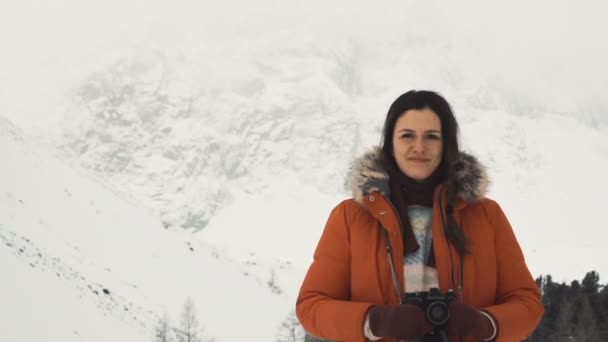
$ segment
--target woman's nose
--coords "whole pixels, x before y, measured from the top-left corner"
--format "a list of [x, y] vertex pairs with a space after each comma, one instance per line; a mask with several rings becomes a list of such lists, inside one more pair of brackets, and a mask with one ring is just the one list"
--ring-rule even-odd
[[414, 151], [419, 152], [425, 151], [424, 150], [424, 144], [422, 139], [420, 138], [416, 138], [413, 143], [413, 147]]

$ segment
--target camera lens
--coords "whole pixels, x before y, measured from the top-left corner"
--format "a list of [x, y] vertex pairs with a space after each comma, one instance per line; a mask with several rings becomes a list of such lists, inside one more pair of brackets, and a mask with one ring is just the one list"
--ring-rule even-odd
[[443, 302], [432, 302], [427, 308], [426, 312], [428, 321], [435, 325], [441, 325], [448, 321], [449, 316], [449, 312], [447, 304]]

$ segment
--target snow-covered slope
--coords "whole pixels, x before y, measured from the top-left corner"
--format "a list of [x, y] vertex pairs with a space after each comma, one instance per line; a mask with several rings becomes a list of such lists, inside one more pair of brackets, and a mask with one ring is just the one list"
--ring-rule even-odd
[[[118, 197], [98, 182], [54, 159], [50, 150], [42, 150], [30, 143], [20, 130], [0, 117], [0, 153], [3, 157], [3, 166], [0, 172], [0, 186], [2, 193], [0, 204], [0, 264], [4, 275], [0, 284], [0, 317], [3, 321], [2, 340], [19, 341], [51, 340], [60, 341], [149, 341], [158, 317], [167, 309], [176, 327], [184, 299], [191, 297], [199, 309], [199, 319], [208, 335], [227, 341], [240, 340], [253, 336], [268, 340], [274, 337], [280, 324], [289, 314], [292, 299], [285, 290], [297, 282], [297, 272], [291, 264], [276, 260], [251, 256], [248, 263], [234, 260], [211, 244], [198, 241], [186, 232], [166, 230], [155, 215]], [[264, 307], [264, 321], [252, 320], [258, 313]], [[236, 321], [242, 329], [232, 329]]]
[[[464, 149], [475, 154], [487, 167], [491, 182], [488, 196], [498, 201], [509, 218], [523, 249], [533, 275], [550, 274], [558, 281], [569, 281], [582, 278], [589, 270], [597, 270], [602, 277], [608, 277], [608, 250], [604, 248], [607, 234], [604, 228], [604, 199], [608, 186], [605, 174], [608, 169], [608, 130], [604, 127], [589, 127], [580, 123], [578, 119], [551, 115], [517, 116], [505, 111], [489, 111], [471, 107], [460, 108]], [[315, 245], [331, 208], [350, 195], [344, 191], [331, 196], [326, 195], [310, 186], [299, 185], [294, 178], [268, 179], [271, 186], [260, 194], [235, 197], [234, 201], [219, 211], [208, 228], [200, 233], [201, 238], [221, 246], [229, 246], [234, 256], [254, 251], [258, 254], [282, 257], [305, 266], [311, 260]], [[342, 172], [334, 182], [342, 185], [347, 172], [348, 163], [336, 162], [329, 169]], [[276, 243], [267, 241], [267, 236], [277, 237]], [[242, 238], [233, 239], [234, 234]]]

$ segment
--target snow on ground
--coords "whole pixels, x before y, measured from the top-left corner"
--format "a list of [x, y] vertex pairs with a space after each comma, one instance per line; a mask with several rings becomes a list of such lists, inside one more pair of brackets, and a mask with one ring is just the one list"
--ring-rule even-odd
[[[0, 316], [6, 318], [2, 336], [29, 336], [14, 341], [30, 341], [31, 336], [41, 339], [48, 335], [58, 339], [97, 341], [118, 340], [147, 341], [158, 318], [166, 309], [177, 326], [184, 301], [190, 296], [198, 308], [200, 321], [208, 334], [222, 340], [240, 340], [253, 336], [267, 340], [273, 338], [280, 323], [289, 314], [290, 300], [285, 294], [283, 276], [293, 272], [289, 264], [264, 265], [248, 264], [224, 254], [211, 244], [197, 241], [188, 232], [165, 230], [155, 216], [133, 204], [122, 200], [104, 186], [54, 159], [51, 152], [35, 149], [15, 126], [0, 120], [0, 150], [6, 164], [0, 174], [1, 201], [0, 206], [0, 246], [3, 270], [9, 281], [3, 281], [0, 294], [3, 304]], [[48, 320], [46, 329], [23, 331], [30, 324], [22, 319], [31, 310], [35, 310], [32, 321]], [[251, 318], [260, 315], [260, 307], [264, 313], [264, 324]], [[116, 325], [117, 329], [108, 329], [101, 335], [98, 330]], [[237, 321], [240, 329], [233, 328]]]

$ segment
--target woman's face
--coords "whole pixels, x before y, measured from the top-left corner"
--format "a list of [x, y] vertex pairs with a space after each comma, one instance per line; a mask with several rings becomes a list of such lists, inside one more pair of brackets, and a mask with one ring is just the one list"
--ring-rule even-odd
[[396, 162], [400, 170], [409, 177], [418, 181], [422, 181], [430, 176], [440, 164], [442, 156], [443, 144], [440, 119], [437, 114], [430, 109], [426, 108], [420, 110], [416, 109], [408, 110], [397, 120], [393, 133], [393, 151]]

